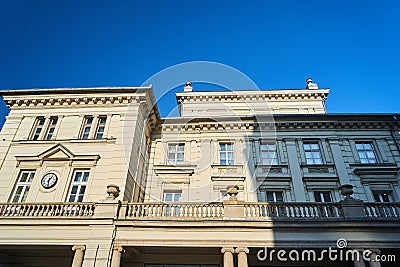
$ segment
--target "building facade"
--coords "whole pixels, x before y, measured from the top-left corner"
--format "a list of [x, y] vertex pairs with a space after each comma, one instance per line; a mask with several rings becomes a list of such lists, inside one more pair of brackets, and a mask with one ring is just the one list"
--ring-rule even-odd
[[[125, 266], [162, 267], [189, 266], [193, 267], [302, 266], [396, 266], [400, 260], [400, 176], [399, 122], [397, 114], [328, 114], [324, 105], [330, 89], [320, 89], [309, 79], [306, 89], [219, 92], [196, 92], [189, 81], [182, 92], [176, 94], [181, 117], [160, 119], [152, 87], [69, 88], [2, 91], [2, 98], [11, 110], [0, 134], [0, 261], [0, 266]], [[322, 254], [330, 246], [345, 254], [349, 251], [367, 252], [369, 257], [333, 260]], [[266, 253], [272, 250], [287, 255], [293, 250], [312, 258], [280, 257]], [[377, 261], [380, 256], [391, 259]], [[340, 246], [338, 240], [346, 244]]]

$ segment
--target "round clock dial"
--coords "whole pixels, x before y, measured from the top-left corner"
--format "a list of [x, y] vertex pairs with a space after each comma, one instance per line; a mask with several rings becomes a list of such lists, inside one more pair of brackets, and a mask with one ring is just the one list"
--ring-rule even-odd
[[41, 180], [41, 184], [45, 189], [49, 189], [55, 186], [57, 182], [58, 178], [57, 178], [56, 174], [52, 173], [47, 173], [46, 176], [45, 174]]

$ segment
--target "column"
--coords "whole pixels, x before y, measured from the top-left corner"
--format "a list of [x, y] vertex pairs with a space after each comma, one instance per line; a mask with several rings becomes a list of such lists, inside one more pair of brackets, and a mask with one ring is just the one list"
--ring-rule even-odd
[[222, 253], [225, 255], [223, 256], [224, 260], [223, 267], [234, 267], [233, 255], [234, 251], [233, 247], [225, 247], [221, 249], [221, 253]]
[[247, 254], [249, 253], [249, 249], [246, 247], [239, 247], [235, 249], [235, 253], [239, 254], [238, 255], [238, 267], [248, 267]]
[[74, 254], [72, 265], [72, 267], [81, 267], [83, 262], [84, 256], [85, 246], [83, 245], [76, 245], [72, 247], [72, 249], [75, 253]]
[[348, 172], [340, 146], [339, 141], [339, 139], [329, 139], [329, 143], [331, 148], [334, 161], [339, 178], [340, 182], [340, 184], [350, 184], [350, 179], [347, 172]]
[[120, 246], [115, 246], [113, 249], [113, 251], [111, 263], [111, 267], [118, 267], [120, 266], [121, 256], [122, 252], [124, 251], [122, 247]]
[[295, 197], [295, 201], [298, 202], [305, 202], [306, 200], [306, 195], [303, 182], [302, 176], [302, 172], [300, 167], [300, 163], [298, 158], [295, 139], [287, 139], [286, 142], [290, 171], [291, 171], [292, 181]]

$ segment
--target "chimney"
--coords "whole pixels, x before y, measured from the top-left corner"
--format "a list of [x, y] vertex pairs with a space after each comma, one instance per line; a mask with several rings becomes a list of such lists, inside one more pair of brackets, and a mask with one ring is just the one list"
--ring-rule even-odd
[[317, 90], [318, 88], [318, 84], [314, 83], [313, 82], [312, 78], [308, 78], [306, 81], [307, 83], [307, 87], [305, 88], [312, 90]]
[[187, 81], [186, 84], [186, 86], [184, 88], [184, 92], [192, 92], [193, 90], [192, 83], [191, 81]]

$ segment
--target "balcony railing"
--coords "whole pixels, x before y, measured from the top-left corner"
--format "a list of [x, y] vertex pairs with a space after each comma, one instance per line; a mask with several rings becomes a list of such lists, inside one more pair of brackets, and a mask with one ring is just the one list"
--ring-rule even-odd
[[365, 213], [366, 213], [366, 217], [371, 218], [400, 218], [400, 203], [364, 203]]
[[200, 218], [222, 218], [224, 214], [223, 215], [224, 208], [222, 203], [129, 203], [127, 209], [126, 218], [175, 218], [181, 219]]
[[95, 210], [95, 203], [0, 203], [0, 216], [3, 217], [88, 217], [93, 215]]
[[279, 219], [294, 218], [292, 219], [301, 218], [338, 218], [343, 217], [343, 212], [340, 203], [309, 203], [301, 202], [293, 203], [245, 203], [245, 217], [250, 218], [272, 218]]
[[[358, 206], [361, 212], [354, 214], [349, 213], [349, 209], [340, 202], [336, 203], [319, 203], [307, 202], [257, 203], [240, 202], [193, 203], [122, 203], [118, 202], [106, 203], [98, 202], [100, 203], [0, 203], [0, 218], [22, 218], [31, 217], [52, 218], [57, 217], [68, 218], [107, 218], [135, 220], [157, 219], [164, 220], [170, 220], [185, 219], [194, 220], [211, 219], [222, 220], [226, 219], [251, 220], [298, 220], [317, 219], [322, 220], [327, 219], [359, 218], [384, 220], [400, 220], [400, 203], [369, 203], [365, 202], [363, 206]], [[110, 209], [110, 205], [115, 207]]]

